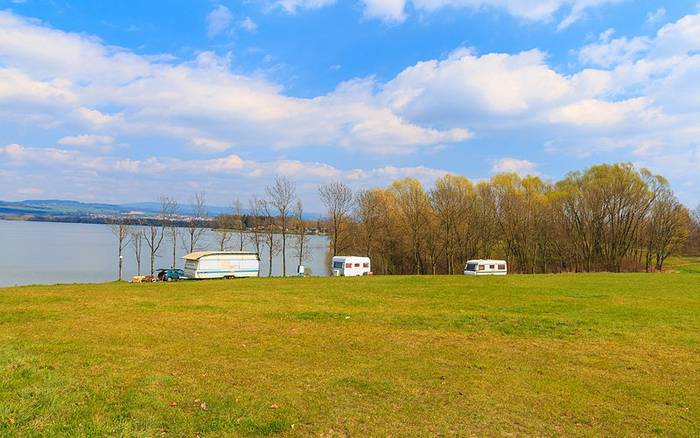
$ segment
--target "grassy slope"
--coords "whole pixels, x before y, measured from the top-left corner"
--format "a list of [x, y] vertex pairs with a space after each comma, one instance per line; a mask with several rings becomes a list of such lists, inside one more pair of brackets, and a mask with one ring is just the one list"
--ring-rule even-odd
[[498, 278], [422, 277], [327, 278], [218, 281], [139, 285], [120, 284], [32, 287], [0, 289], [0, 436], [43, 434], [74, 436], [81, 435], [167, 436], [271, 434], [344, 436], [453, 434], [466, 435], [534, 434], [539, 435], [700, 435], [700, 276], [692, 274], [549, 275]]

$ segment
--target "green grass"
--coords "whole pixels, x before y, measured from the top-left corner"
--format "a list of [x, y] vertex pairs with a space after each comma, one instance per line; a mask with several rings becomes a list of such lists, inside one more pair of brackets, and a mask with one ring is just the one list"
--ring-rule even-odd
[[232, 435], [341, 436], [492, 436], [496, 435], [633, 436], [687, 436], [700, 434], [700, 274], [580, 274], [494, 277], [411, 277], [258, 279], [133, 285], [127, 284], [39, 286], [0, 289], [0, 436], [228, 436]]
[[665, 264], [664, 270], [671, 272], [691, 273], [695, 273], [700, 274], [700, 257], [671, 257]]

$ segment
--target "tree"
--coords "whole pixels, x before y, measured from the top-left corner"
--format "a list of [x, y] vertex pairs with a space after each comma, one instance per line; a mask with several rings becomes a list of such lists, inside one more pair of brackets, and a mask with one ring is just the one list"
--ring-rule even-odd
[[143, 245], [145, 238], [145, 231], [141, 224], [137, 223], [129, 227], [128, 233], [129, 235], [129, 239], [132, 249], [133, 249], [137, 267], [137, 275], [141, 276], [141, 269], [142, 253]]
[[215, 233], [216, 233], [218, 247], [220, 251], [225, 251], [233, 237], [233, 233], [236, 226], [236, 221], [235, 216], [228, 214], [223, 214], [216, 217], [213, 224]]
[[176, 268], [176, 251], [179, 231], [177, 224], [177, 215], [179, 211], [179, 205], [175, 199], [167, 196], [161, 196], [160, 200], [161, 206], [161, 214], [162, 232], [168, 236], [172, 246], [172, 268]]
[[264, 234], [263, 244], [267, 247], [269, 259], [268, 270], [268, 276], [272, 277], [272, 268], [274, 255], [276, 255], [279, 250], [279, 246], [275, 238], [276, 221], [273, 212], [273, 207], [269, 201], [265, 200], [259, 200], [259, 205], [258, 210], [263, 214]]
[[194, 195], [191, 201], [192, 211], [192, 216], [188, 222], [183, 235], [183, 249], [189, 253], [191, 253], [197, 250], [199, 243], [205, 232], [208, 219], [208, 211], [206, 205], [206, 197], [204, 192], [199, 192]]
[[358, 225], [358, 240], [363, 254], [368, 257], [372, 256], [373, 250], [376, 245], [375, 241], [377, 236], [381, 231], [381, 223], [385, 213], [383, 192], [379, 189], [361, 191], [356, 195], [355, 210], [355, 219]]
[[341, 182], [333, 182], [319, 187], [319, 192], [322, 203], [326, 207], [329, 224], [331, 251], [333, 256], [337, 255], [349, 246], [348, 237], [349, 239], [348, 228], [349, 216], [353, 206], [353, 197], [352, 190], [345, 184]]
[[306, 230], [306, 225], [303, 216], [304, 212], [301, 200], [297, 200], [293, 212], [293, 229], [294, 231], [293, 240], [296, 256], [298, 261], [298, 265], [303, 265], [304, 261], [309, 257], [306, 250], [309, 243], [309, 237]]
[[391, 192], [395, 198], [402, 227], [406, 232], [411, 250], [414, 268], [414, 273], [419, 275], [425, 272], [421, 255], [427, 224], [429, 220], [430, 204], [427, 196], [421, 184], [417, 179], [407, 178], [402, 180], [394, 181], [391, 187]]
[[261, 208], [262, 201], [255, 196], [253, 196], [249, 201], [249, 222], [250, 232], [248, 236], [251, 243], [255, 249], [255, 252], [260, 255], [264, 239], [263, 232], [262, 232], [264, 224], [261, 215], [262, 215]]
[[661, 271], [668, 256], [679, 250], [681, 246], [688, 236], [690, 221], [689, 212], [677, 199], [668, 186], [667, 182], [663, 180], [650, 210], [645, 226], [644, 232], [646, 243], [646, 259], [645, 268], [647, 272], [651, 271], [652, 258], [655, 258], [654, 270]]
[[281, 252], [282, 258], [282, 276], [286, 276], [286, 239], [288, 227], [288, 220], [295, 200], [296, 184], [285, 177], [277, 177], [273, 185], [266, 188], [266, 191], [270, 199], [269, 204], [277, 210], [281, 230], [282, 244]]
[[118, 247], [117, 245], [118, 259], [118, 281], [122, 281], [123, 263], [123, 251], [128, 243], [128, 226], [126, 220], [120, 216], [109, 220], [110, 229], [117, 239]]
[[158, 255], [165, 235], [165, 230], [163, 222], [163, 213], [162, 208], [158, 220], [150, 220], [144, 230], [144, 241], [149, 249], [150, 263], [150, 275], [154, 275], [155, 265], [155, 259]]
[[239, 251], [243, 251], [244, 246], [244, 242], [245, 230], [246, 229], [243, 214], [243, 209], [240, 200], [236, 199], [233, 204], [233, 211], [235, 219], [235, 229], [238, 230], [239, 238]]

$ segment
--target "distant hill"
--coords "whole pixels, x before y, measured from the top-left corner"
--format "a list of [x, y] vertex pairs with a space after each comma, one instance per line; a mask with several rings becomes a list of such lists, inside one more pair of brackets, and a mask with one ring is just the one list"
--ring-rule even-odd
[[[120, 204], [86, 203], [77, 201], [48, 199], [44, 200], [0, 201], [0, 217], [22, 217], [27, 216], [45, 218], [64, 218], [68, 217], [83, 218], [94, 216], [107, 216], [123, 214], [131, 212], [140, 212], [145, 216], [154, 216], [160, 211], [160, 202], [147, 202]], [[207, 206], [209, 217], [232, 212], [230, 207]], [[190, 215], [194, 212], [191, 204], [180, 205], [180, 213], [184, 215]], [[307, 220], [316, 220], [320, 215], [316, 213], [309, 213], [304, 215]], [[244, 214], [248, 214], [249, 209], [243, 209]]]

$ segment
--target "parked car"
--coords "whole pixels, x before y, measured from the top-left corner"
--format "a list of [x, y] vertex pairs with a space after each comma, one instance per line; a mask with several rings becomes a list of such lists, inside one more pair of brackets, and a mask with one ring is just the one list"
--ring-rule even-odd
[[159, 281], [174, 281], [186, 279], [185, 272], [181, 269], [158, 269], [156, 277]]

